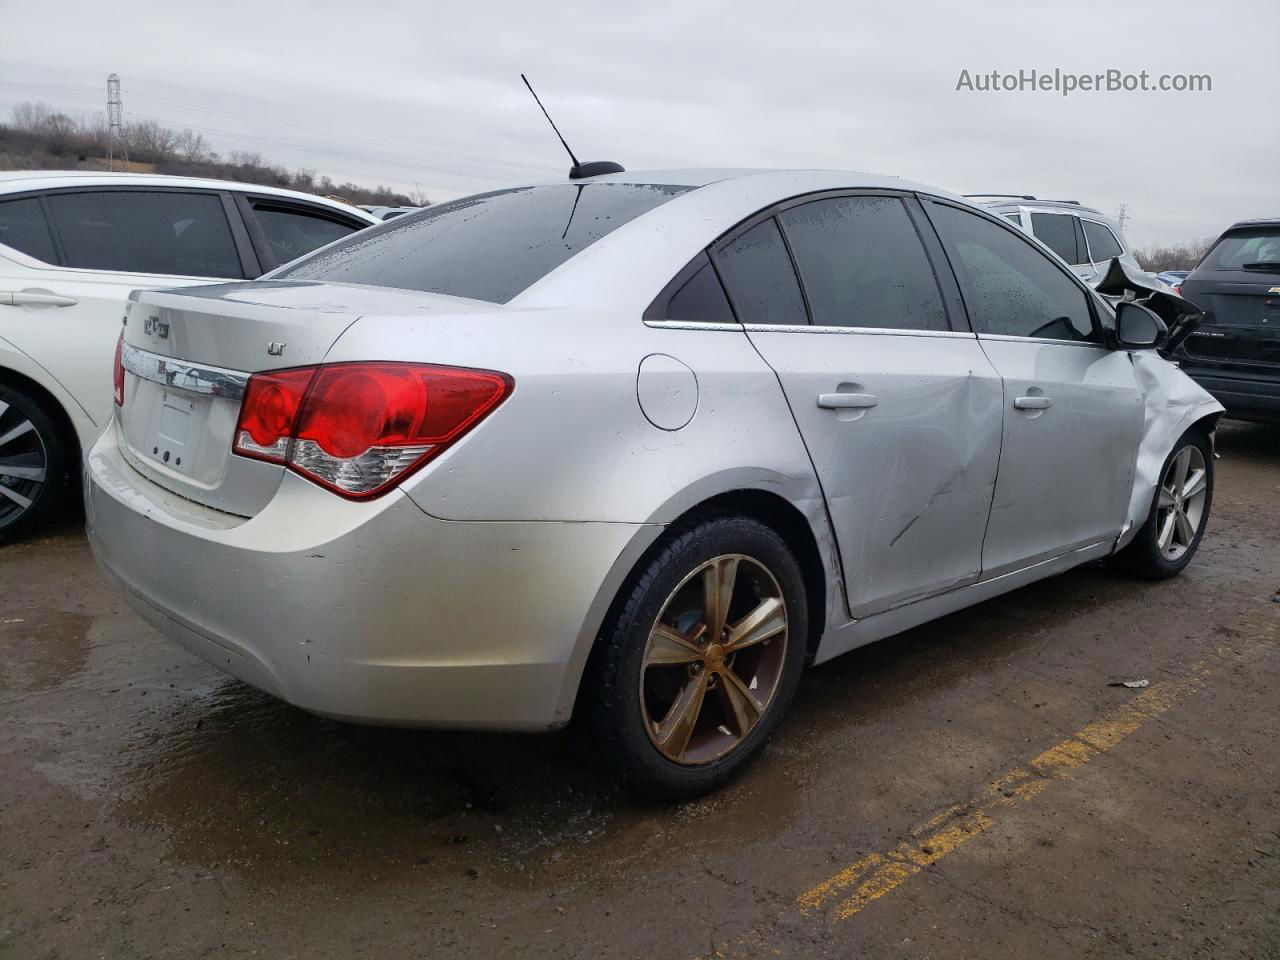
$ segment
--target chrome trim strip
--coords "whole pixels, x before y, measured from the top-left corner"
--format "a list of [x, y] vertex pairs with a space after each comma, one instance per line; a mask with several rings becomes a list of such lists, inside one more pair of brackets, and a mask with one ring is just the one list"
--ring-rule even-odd
[[952, 338], [974, 338], [974, 334], [967, 331], [941, 330], [922, 330], [895, 328], [873, 328], [798, 324], [794, 325], [780, 324], [744, 324], [743, 328], [749, 332], [784, 332], [852, 335], [850, 334], [871, 335]]
[[122, 348], [121, 363], [125, 369], [139, 378], [187, 392], [236, 400], [242, 399], [249, 379], [249, 374], [215, 367], [195, 364], [145, 351], [126, 343]]
[[647, 327], [658, 328], [695, 330], [709, 330], [742, 332], [743, 326], [739, 323], [679, 321], [665, 320], [644, 320], [643, 322]]
[[1002, 335], [986, 333], [982, 333], [977, 336], [981, 340], [1017, 342], [1025, 342], [1089, 348], [1106, 351], [1111, 350], [1106, 345], [1085, 341], [1076, 341], [1051, 338], [1040, 338], [1012, 335]]

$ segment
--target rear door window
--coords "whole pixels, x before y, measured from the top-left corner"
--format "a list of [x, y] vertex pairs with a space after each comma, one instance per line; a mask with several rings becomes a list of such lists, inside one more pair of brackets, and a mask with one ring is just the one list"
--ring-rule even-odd
[[1089, 253], [1093, 262], [1100, 263], [1108, 261], [1122, 254], [1122, 248], [1109, 228], [1103, 224], [1087, 220], [1082, 220], [1084, 232], [1089, 248]]
[[35, 196], [0, 202], [0, 243], [40, 260], [56, 264], [57, 256], [49, 226], [39, 199]]
[[220, 195], [169, 191], [113, 190], [100, 192], [84, 191], [48, 194], [48, 204], [65, 253], [65, 265], [79, 268], [194, 277], [243, 278], [244, 274]]
[[334, 241], [350, 235], [362, 227], [319, 212], [293, 205], [264, 201], [253, 201], [251, 205], [255, 216], [266, 238], [273, 261], [269, 267], [285, 264]]
[[817, 200], [786, 209], [778, 216], [795, 259], [815, 325], [918, 330], [948, 330], [946, 314], [933, 271], [919, 237], [900, 198], [880, 196], [850, 196]]
[[1062, 214], [1032, 213], [1032, 229], [1035, 236], [1068, 264], [1077, 265], [1088, 261], [1088, 257], [1078, 250], [1074, 217]]
[[808, 319], [798, 280], [777, 223], [772, 217], [759, 223], [717, 248], [715, 260], [740, 322], [748, 324], [808, 324]]
[[522, 187], [473, 196], [429, 207], [411, 217], [387, 221], [273, 274], [273, 278], [365, 284], [423, 291], [500, 303], [507, 302], [578, 253], [626, 223], [690, 189], [685, 186], [649, 184], [595, 183]]
[[954, 268], [974, 330], [979, 333], [1071, 341], [1099, 342], [1085, 292], [1064, 268], [1017, 233], [971, 212], [931, 201], [926, 205]]

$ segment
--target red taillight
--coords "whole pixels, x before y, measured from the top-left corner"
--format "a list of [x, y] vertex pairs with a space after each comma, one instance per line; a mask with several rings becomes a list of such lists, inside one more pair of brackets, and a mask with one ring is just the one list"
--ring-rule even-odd
[[125, 372], [123, 367], [122, 358], [124, 337], [122, 332], [117, 342], [115, 350], [113, 374], [114, 400], [116, 406], [122, 407], [124, 402]]
[[249, 379], [236, 428], [233, 451], [241, 455], [273, 462], [286, 463], [288, 447], [306, 389], [312, 378], [316, 368], [301, 368], [255, 375]]
[[240, 455], [277, 462], [345, 496], [360, 499], [382, 494], [449, 446], [503, 401], [514, 385], [507, 374], [463, 368], [391, 362], [333, 364], [253, 375], [249, 380], [236, 429], [233, 451]]
[[1172, 288], [1174, 293], [1179, 296], [1181, 296], [1181, 290], [1182, 284], [1175, 284]]

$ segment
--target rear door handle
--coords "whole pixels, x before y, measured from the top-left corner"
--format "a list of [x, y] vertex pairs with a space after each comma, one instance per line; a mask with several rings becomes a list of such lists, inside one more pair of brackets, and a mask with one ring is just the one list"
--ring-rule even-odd
[[1015, 399], [1014, 404], [1015, 408], [1022, 410], [1042, 410], [1047, 409], [1052, 406], [1052, 402], [1051, 398], [1044, 396], [1022, 396]]
[[864, 393], [825, 393], [818, 396], [817, 401], [819, 407], [829, 409], [869, 408], [876, 406], [879, 402], [878, 396]]
[[47, 306], [56, 307], [73, 306], [79, 302], [76, 298], [60, 295], [45, 291], [16, 291], [11, 294], [0, 294], [0, 304], [7, 304], [21, 306]]

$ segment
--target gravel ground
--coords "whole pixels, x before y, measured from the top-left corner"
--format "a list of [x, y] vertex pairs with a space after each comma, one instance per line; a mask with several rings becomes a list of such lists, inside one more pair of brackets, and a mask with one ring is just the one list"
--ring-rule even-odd
[[[811, 671], [781, 732], [756, 767], [729, 789], [702, 801], [667, 807], [628, 799], [581, 767], [566, 737], [481, 736], [360, 728], [311, 717], [229, 679], [158, 637], [104, 587], [74, 515], [52, 536], [0, 549], [0, 955], [17, 958], [692, 957], [1241, 957], [1280, 957], [1280, 576], [1280, 429], [1233, 423], [1222, 428], [1215, 511], [1199, 555], [1180, 579], [1149, 585], [1092, 565], [893, 638]], [[1107, 685], [1134, 677], [1151, 681], [1145, 691]]]

